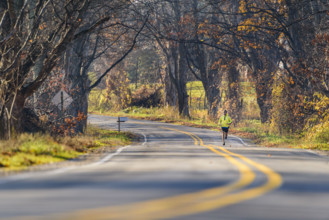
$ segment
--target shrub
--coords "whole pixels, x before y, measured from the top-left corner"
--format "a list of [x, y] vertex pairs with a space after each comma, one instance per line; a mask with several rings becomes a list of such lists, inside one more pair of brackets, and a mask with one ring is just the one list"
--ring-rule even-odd
[[[305, 116], [306, 109], [305, 96], [302, 92], [297, 86], [293, 86], [293, 81], [290, 82], [288, 78], [283, 80], [284, 76], [277, 76], [274, 85], [273, 84], [272, 99], [273, 107], [271, 113], [271, 121], [270, 125], [271, 131], [275, 133], [285, 134], [290, 134], [302, 131], [305, 125], [306, 121], [306, 114]], [[290, 84], [285, 82], [289, 81]]]
[[308, 120], [304, 130], [307, 138], [312, 141], [316, 143], [320, 143], [327, 144], [329, 145], [329, 98], [325, 96], [318, 93], [315, 93], [312, 100], [308, 102], [308, 106], [313, 107], [313, 111], [314, 111], [312, 115]]
[[135, 91], [132, 95], [132, 98], [130, 106], [146, 107], [147, 108], [153, 107], [157, 107], [161, 105], [162, 103], [162, 87], [156, 86], [158, 85], [152, 86], [143, 85]]

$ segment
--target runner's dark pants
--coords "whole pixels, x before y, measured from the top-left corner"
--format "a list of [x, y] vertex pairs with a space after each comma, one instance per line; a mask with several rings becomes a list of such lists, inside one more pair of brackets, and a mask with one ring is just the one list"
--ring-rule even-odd
[[229, 127], [222, 127], [222, 131], [228, 133], [229, 129]]

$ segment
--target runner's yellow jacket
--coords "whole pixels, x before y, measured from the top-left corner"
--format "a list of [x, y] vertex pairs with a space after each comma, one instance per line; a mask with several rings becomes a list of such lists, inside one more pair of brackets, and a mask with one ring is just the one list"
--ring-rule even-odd
[[229, 127], [230, 123], [232, 123], [232, 121], [230, 117], [231, 116], [226, 115], [226, 116], [224, 115], [222, 116], [221, 116], [219, 120], [219, 125], [220, 123], [221, 127]]

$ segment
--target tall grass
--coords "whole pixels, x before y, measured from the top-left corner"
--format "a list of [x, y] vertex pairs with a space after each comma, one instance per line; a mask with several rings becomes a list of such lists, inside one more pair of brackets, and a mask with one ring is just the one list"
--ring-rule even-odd
[[89, 126], [85, 135], [73, 137], [57, 137], [55, 138], [46, 134], [22, 134], [11, 140], [4, 141], [0, 141], [0, 167], [1, 167], [7, 170], [19, 170], [24, 169], [30, 166], [48, 163], [52, 163], [75, 158], [85, 153], [92, 152], [102, 147], [107, 147], [109, 150], [116, 146], [130, 144], [132, 139], [135, 136], [130, 133], [125, 133], [97, 128], [98, 127]]

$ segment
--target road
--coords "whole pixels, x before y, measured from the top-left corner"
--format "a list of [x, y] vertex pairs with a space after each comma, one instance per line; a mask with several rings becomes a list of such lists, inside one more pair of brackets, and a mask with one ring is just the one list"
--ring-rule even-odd
[[[151, 219], [210, 220], [214, 219], [227, 220], [329, 220], [329, 158], [307, 150], [264, 148], [253, 146], [238, 137], [229, 136], [225, 146], [221, 146], [219, 133], [211, 130], [154, 122], [130, 119], [122, 125], [122, 129], [140, 134], [143, 138], [142, 143], [120, 148], [117, 152], [106, 155], [101, 159], [86, 165], [74, 166], [47, 171], [32, 172], [0, 178], [0, 219], [131, 219]], [[88, 119], [90, 123], [105, 128], [117, 129], [116, 118], [102, 116], [90, 115]]]

